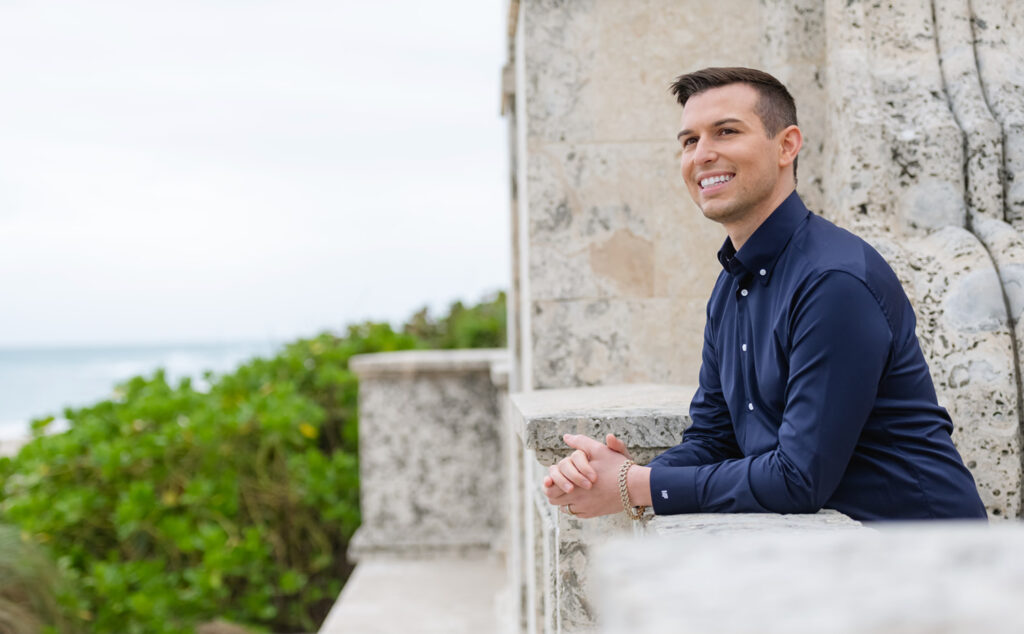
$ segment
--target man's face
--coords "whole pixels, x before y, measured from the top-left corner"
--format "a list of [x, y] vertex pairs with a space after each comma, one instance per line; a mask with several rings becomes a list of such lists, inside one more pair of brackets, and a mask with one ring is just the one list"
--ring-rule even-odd
[[747, 84], [737, 83], [707, 90], [688, 99], [683, 111], [679, 140], [682, 146], [681, 172], [692, 198], [707, 218], [725, 224], [737, 222], [756, 214], [766, 214], [772, 212], [761, 208], [773, 203], [775, 191], [781, 178], [778, 141], [768, 137], [760, 118], [755, 111], [759, 96], [756, 90]]

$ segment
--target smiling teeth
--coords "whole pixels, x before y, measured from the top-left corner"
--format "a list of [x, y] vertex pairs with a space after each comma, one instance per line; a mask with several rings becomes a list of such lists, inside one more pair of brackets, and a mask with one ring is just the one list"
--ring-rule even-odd
[[732, 179], [732, 175], [721, 175], [719, 176], [711, 177], [700, 180], [700, 184], [701, 188], [707, 188], [711, 186], [719, 183], [726, 182]]

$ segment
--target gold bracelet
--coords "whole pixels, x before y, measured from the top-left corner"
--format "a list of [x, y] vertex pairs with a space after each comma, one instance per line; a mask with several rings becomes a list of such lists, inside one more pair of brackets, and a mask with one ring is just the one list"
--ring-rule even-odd
[[627, 475], [629, 470], [635, 463], [631, 460], [627, 459], [620, 468], [619, 475], [619, 485], [620, 495], [624, 510], [628, 517], [634, 520], [642, 520], [646, 506], [631, 506], [630, 501], [627, 484]]

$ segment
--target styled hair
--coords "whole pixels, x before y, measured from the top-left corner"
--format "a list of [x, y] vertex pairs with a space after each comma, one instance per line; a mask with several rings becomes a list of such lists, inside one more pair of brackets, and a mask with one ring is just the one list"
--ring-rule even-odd
[[[769, 138], [773, 137], [786, 127], [797, 124], [796, 106], [793, 97], [782, 83], [772, 75], [759, 70], [741, 67], [713, 67], [678, 76], [671, 86], [671, 90], [680, 105], [684, 106], [690, 97], [711, 89], [737, 83], [750, 84], [758, 93], [759, 97], [755, 109]], [[796, 178], [796, 162], [794, 158], [793, 169]]]
[[679, 76], [671, 86], [671, 91], [676, 97], [679, 104], [684, 107], [690, 97], [710, 89], [737, 83], [746, 83], [757, 90], [759, 98], [755, 111], [760, 118], [769, 137], [773, 137], [780, 131], [788, 126], [797, 124], [796, 106], [793, 98], [784, 85], [771, 75], [759, 70], [740, 67], [712, 67]]

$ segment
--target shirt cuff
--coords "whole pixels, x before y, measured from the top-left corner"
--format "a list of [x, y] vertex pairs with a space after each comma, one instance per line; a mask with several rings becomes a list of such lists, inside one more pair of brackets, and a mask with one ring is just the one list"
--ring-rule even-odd
[[700, 512], [696, 492], [696, 484], [697, 466], [670, 467], [662, 466], [652, 466], [650, 473], [650, 483], [652, 507], [656, 515], [668, 515]]

